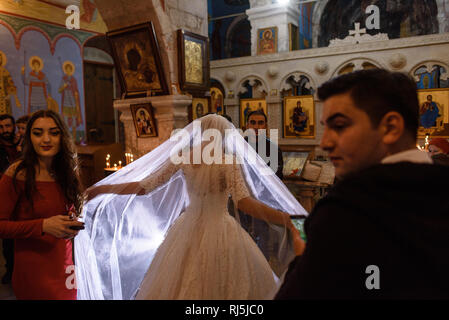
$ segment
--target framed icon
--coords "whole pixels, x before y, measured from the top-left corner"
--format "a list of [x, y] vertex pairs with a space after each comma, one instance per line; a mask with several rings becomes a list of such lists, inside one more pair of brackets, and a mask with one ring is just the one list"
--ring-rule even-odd
[[425, 89], [423, 90], [418, 90], [418, 96], [420, 108], [419, 111], [419, 119], [418, 138], [425, 138], [427, 134], [432, 137], [449, 138], [449, 89]]
[[180, 29], [178, 33], [179, 80], [181, 89], [189, 92], [202, 91], [208, 91], [210, 84], [209, 46], [209, 38]]
[[151, 103], [146, 103], [142, 104], [137, 104], [131, 105], [131, 110], [133, 117], [135, 127], [136, 131], [137, 137], [142, 138], [153, 137], [157, 137], [157, 129], [152, 107]]
[[248, 115], [253, 111], [259, 110], [263, 111], [268, 117], [267, 111], [267, 107], [266, 100], [264, 99], [241, 99], [240, 102], [240, 126], [244, 131], [246, 128], [246, 124], [248, 119]]
[[284, 138], [308, 138], [312, 139], [315, 138], [315, 112], [314, 99], [313, 95], [308, 95], [306, 96], [292, 96], [284, 98], [283, 115]]
[[259, 55], [276, 53], [277, 52], [278, 38], [278, 31], [277, 27], [271, 27], [267, 28], [259, 29], [257, 31], [257, 54]]
[[161, 61], [159, 48], [154, 28], [151, 22], [141, 24], [112, 31], [106, 34], [112, 49], [114, 61], [119, 78], [122, 90], [124, 93], [125, 97], [138, 96], [165, 95], [169, 93]]

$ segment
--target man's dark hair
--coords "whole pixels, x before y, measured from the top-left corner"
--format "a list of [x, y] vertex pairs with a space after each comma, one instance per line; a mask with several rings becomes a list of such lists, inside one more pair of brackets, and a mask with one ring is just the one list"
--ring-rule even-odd
[[267, 122], [267, 118], [266, 114], [262, 111], [258, 110], [254, 110], [256, 111], [253, 111], [249, 113], [247, 118], [247, 122], [249, 122], [250, 117], [254, 115], [260, 115], [264, 116], [265, 120], [265, 122]]
[[11, 120], [13, 125], [15, 125], [15, 120], [11, 115], [7, 114], [1, 114], [0, 117], [0, 121], [7, 120], [5, 119], [9, 119]]
[[30, 117], [29, 115], [25, 115], [17, 119], [16, 124], [22, 123], [26, 124], [29, 121]]
[[417, 86], [413, 79], [405, 74], [397, 72], [392, 72], [382, 69], [369, 69], [346, 74], [330, 80], [318, 88], [318, 96], [320, 100], [324, 101], [335, 95], [349, 93], [356, 107], [364, 111], [369, 117], [373, 127], [378, 127], [384, 115], [391, 111], [396, 111], [404, 118], [405, 128], [415, 140], [416, 139], [419, 122], [419, 103], [417, 93]]

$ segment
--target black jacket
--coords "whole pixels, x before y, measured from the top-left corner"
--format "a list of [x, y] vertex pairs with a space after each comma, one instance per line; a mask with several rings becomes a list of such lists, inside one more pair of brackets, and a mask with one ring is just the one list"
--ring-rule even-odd
[[[317, 204], [305, 223], [305, 229], [308, 241], [304, 254], [293, 261], [284, 282], [275, 299], [440, 299], [449, 299], [449, 167], [433, 165], [405, 163], [396, 164], [377, 165], [342, 180]], [[367, 272], [367, 267], [375, 264], [379, 269], [380, 289], [367, 290], [366, 282], [373, 272]]]
[[434, 155], [431, 157], [434, 163], [438, 165], [444, 165], [449, 166], [449, 155], [444, 154], [440, 153], [441, 154]]

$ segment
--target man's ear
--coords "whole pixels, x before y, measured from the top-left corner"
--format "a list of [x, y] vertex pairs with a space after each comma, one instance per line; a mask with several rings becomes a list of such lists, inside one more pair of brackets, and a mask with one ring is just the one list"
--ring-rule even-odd
[[379, 126], [383, 135], [382, 141], [387, 145], [391, 145], [394, 144], [400, 140], [404, 133], [405, 129], [405, 123], [404, 119], [400, 113], [392, 111], [384, 115], [381, 121]]

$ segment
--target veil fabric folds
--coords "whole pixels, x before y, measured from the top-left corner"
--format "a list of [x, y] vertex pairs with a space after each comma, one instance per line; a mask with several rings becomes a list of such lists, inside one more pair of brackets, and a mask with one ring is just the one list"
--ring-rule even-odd
[[[75, 239], [75, 258], [78, 299], [134, 299], [145, 277], [156, 254], [171, 230], [182, 230], [176, 224], [187, 224], [188, 219], [193, 219], [216, 222], [216, 227], [220, 229], [220, 221], [226, 221], [226, 226], [240, 221], [237, 205], [237, 193], [225, 194], [229, 188], [219, 187], [231, 181], [230, 174], [219, 174], [226, 165], [237, 167], [250, 196], [273, 208], [294, 215], [307, 215], [307, 213], [271, 169], [245, 140], [238, 130], [222, 116], [207, 115], [174, 132], [171, 138], [149, 153], [89, 188], [88, 192], [99, 190], [84, 206], [82, 219], [85, 223], [85, 230], [81, 231]], [[281, 279], [294, 255], [292, 240], [285, 226], [268, 223], [270, 227], [270, 252], [264, 252], [265, 256], [272, 257], [268, 263], [276, 277]], [[195, 249], [188, 246], [203, 245], [186, 234], [179, 234], [172, 240], [182, 242], [185, 248], [195, 255]], [[222, 216], [215, 213], [229, 209], [230, 204], [234, 206], [233, 217], [227, 212]], [[197, 237], [198, 227], [190, 223], [191, 237]], [[224, 198], [228, 206], [220, 209], [220, 201]], [[153, 188], [143, 188], [143, 181], [147, 187], [150, 181]], [[195, 271], [201, 276], [201, 270]], [[225, 276], [231, 279], [233, 274]]]

